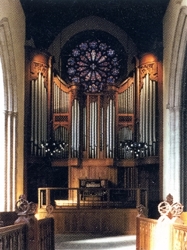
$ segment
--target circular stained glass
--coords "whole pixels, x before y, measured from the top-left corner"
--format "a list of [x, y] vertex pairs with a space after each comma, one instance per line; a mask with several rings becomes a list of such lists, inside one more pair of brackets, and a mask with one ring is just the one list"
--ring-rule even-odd
[[66, 65], [67, 69], [68, 77], [70, 81], [81, 85], [86, 92], [101, 92], [106, 84], [114, 85], [119, 77], [120, 71], [119, 59], [114, 49], [110, 46], [104, 43], [99, 40], [94, 40], [92, 41], [87, 41], [80, 44], [75, 47], [70, 54]]

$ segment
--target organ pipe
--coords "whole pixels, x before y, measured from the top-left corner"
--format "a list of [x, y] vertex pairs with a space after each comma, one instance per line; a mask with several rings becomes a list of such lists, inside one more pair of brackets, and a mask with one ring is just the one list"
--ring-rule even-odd
[[152, 150], [153, 148], [152, 149], [153, 139], [152, 133], [153, 131], [153, 96], [152, 98], [153, 88], [152, 90], [153, 86], [152, 81], [150, 81], [149, 90], [149, 140], [148, 145], [152, 145], [150, 147], [150, 155], [152, 155]]
[[155, 146], [156, 140], [156, 83], [155, 81], [151, 82], [153, 83], [153, 99], [152, 97], [153, 101], [153, 155], [156, 155], [156, 150], [155, 148], [156, 144]]
[[37, 155], [37, 148], [38, 144], [37, 137], [37, 133], [38, 127], [37, 129], [38, 119], [38, 114], [37, 116], [38, 108], [37, 110], [38, 106], [38, 94], [37, 90], [38, 84], [37, 85], [38, 81], [37, 79], [35, 82], [35, 86], [34, 93], [35, 91], [34, 98], [34, 111], [33, 109], [34, 115], [34, 155]]
[[53, 112], [56, 113], [67, 113], [68, 111], [69, 95], [69, 94], [65, 92], [61, 89], [54, 83], [54, 95], [53, 100], [54, 98]]
[[85, 106], [83, 109], [83, 150], [86, 150], [87, 144], [87, 139], [86, 141], [87, 135], [87, 129], [86, 131], [87, 125], [87, 115], [86, 110], [87, 110]]
[[79, 104], [77, 100], [77, 106], [76, 104], [77, 108], [76, 110], [77, 112], [76, 118], [77, 117], [76, 124], [77, 126], [76, 125], [77, 133], [77, 141], [76, 145], [77, 153], [77, 158], [79, 156], [79, 152], [80, 138], [80, 113]]
[[125, 114], [132, 113], [134, 112], [134, 108], [133, 104], [134, 96], [133, 84], [132, 84], [126, 88], [122, 93], [119, 93], [118, 98], [118, 113]]
[[31, 134], [30, 138], [31, 142], [31, 154], [42, 156], [44, 155], [44, 151], [41, 147], [42, 142], [46, 141], [47, 139], [47, 91], [45, 87], [44, 79], [41, 73], [39, 73], [37, 79], [31, 81]]
[[148, 73], [143, 80], [143, 82], [140, 94], [140, 141], [145, 142], [149, 145], [149, 148], [147, 153], [146, 151], [146, 155], [156, 155], [155, 143], [156, 141], [156, 81], [151, 80]]
[[76, 100], [78, 99], [75, 99], [72, 106], [72, 140], [71, 144], [73, 145], [71, 145], [72, 151], [72, 157], [78, 157], [79, 155], [79, 150], [80, 138], [79, 136], [80, 132], [79, 121], [80, 123], [79, 102]]
[[148, 111], [149, 103], [149, 96], [148, 98], [149, 92], [149, 85], [148, 87], [149, 82], [148, 77], [148, 73], [145, 78], [145, 104], [146, 102], [145, 108], [146, 112], [145, 110], [145, 141], [146, 143], [150, 142], [148, 140], [148, 134], [149, 128], [148, 119], [149, 115]]
[[115, 132], [115, 111], [114, 102], [111, 98], [109, 101], [109, 104], [107, 106], [107, 111], [106, 128], [106, 157], [108, 158], [112, 158], [114, 155]]
[[34, 152], [33, 150], [34, 146], [34, 125], [33, 127], [34, 123], [34, 86], [35, 82], [33, 79], [31, 82], [31, 139], [30, 137], [31, 143], [31, 153], [33, 156]]

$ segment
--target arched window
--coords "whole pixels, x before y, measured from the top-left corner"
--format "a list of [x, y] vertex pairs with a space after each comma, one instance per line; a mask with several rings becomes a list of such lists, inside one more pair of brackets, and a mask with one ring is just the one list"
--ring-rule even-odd
[[[81, 93], [79, 92], [81, 98], [75, 98], [72, 108], [72, 130], [71, 155], [73, 158], [79, 156], [79, 146], [83, 144], [83, 150], [87, 158], [114, 158], [115, 140], [115, 92], [107, 89], [111, 86], [116, 86], [121, 73], [121, 62], [118, 54], [113, 47], [106, 42], [96, 39], [90, 39], [80, 43], [73, 48], [70, 54], [66, 65], [69, 83], [80, 86]], [[79, 136], [82, 132], [82, 138]]]

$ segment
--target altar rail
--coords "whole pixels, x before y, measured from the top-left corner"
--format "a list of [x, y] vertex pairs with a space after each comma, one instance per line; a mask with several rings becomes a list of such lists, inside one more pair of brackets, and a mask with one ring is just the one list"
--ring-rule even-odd
[[161, 223], [160, 224], [158, 220], [149, 219], [147, 218], [137, 217], [136, 226], [136, 250], [162, 250], [160, 249], [168, 250], [180, 250], [187, 249], [187, 225], [183, 225], [175, 223]]
[[125, 188], [127, 189], [121, 188], [56, 188], [49, 187], [45, 188], [38, 188], [38, 209], [45, 208], [50, 204], [56, 208], [54, 209], [67, 208], [124, 208], [135, 208], [141, 204], [148, 208], [148, 203], [147, 190], [138, 188]]
[[[53, 218], [47, 218], [36, 221], [38, 220], [35, 220], [36, 225], [25, 224], [21, 224], [11, 225], [3, 227], [0, 227], [0, 250], [32, 250], [30, 249], [39, 250], [54, 250], [54, 222]], [[35, 231], [32, 230], [35, 229]]]

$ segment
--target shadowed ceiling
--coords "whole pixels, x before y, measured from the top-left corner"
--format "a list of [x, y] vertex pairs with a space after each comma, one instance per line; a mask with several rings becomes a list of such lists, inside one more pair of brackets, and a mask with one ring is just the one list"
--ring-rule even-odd
[[102, 17], [118, 26], [126, 32], [132, 39], [141, 53], [148, 51], [158, 50], [162, 50], [162, 29], [163, 25], [162, 23], [164, 14], [168, 4], [169, 0], [20, 0], [26, 16], [26, 33], [27, 39], [33, 38], [36, 47], [47, 49], [55, 38], [61, 31], [63, 29], [69, 25], [82, 18], [92, 15]]

